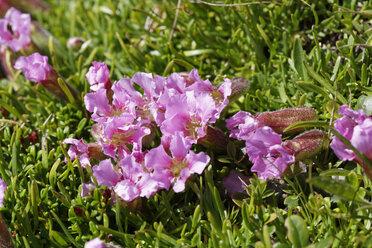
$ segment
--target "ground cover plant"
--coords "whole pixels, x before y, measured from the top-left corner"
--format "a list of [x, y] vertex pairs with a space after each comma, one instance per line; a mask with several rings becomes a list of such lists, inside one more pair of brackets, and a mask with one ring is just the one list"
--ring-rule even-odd
[[372, 1], [227, 1], [223, 2], [185, 1], [122, 0], [118, 1], [0, 0], [0, 93], [0, 221], [1, 247], [372, 247], [372, 147], [371, 62], [370, 58]]

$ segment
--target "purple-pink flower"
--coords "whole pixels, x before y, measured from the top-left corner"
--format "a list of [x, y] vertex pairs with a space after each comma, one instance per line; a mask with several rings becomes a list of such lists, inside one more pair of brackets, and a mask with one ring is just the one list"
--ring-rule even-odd
[[[338, 111], [339, 115], [345, 115], [339, 119], [334, 122], [334, 129], [338, 132], [348, 140], [352, 140], [354, 133], [355, 127], [361, 124], [367, 119], [369, 118], [364, 112], [363, 110], [354, 111], [350, 109], [347, 105], [342, 105]], [[330, 146], [339, 158], [344, 161], [348, 160], [351, 161], [355, 159], [356, 157], [355, 153], [343, 143], [335, 136], [332, 139]], [[366, 137], [361, 137], [357, 132], [353, 140], [354, 142], [358, 143], [362, 140], [370, 140]], [[362, 146], [357, 147], [352, 143], [357, 149], [364, 149], [364, 147]]]
[[257, 173], [258, 178], [265, 180], [269, 178], [280, 178], [287, 167], [295, 162], [295, 156], [285, 150], [282, 146], [282, 142], [281, 135], [275, 132], [271, 127], [265, 126], [249, 113], [241, 111], [226, 121], [226, 126], [231, 132], [230, 136], [245, 141], [245, 149], [250, 160], [253, 164], [251, 171]]
[[88, 146], [82, 139], [80, 140], [69, 138], [68, 138], [63, 141], [63, 144], [71, 144], [71, 145], [68, 151], [68, 154], [71, 159], [74, 160], [78, 157], [81, 164], [84, 169], [86, 165], [90, 165], [90, 158], [88, 148]]
[[47, 84], [48, 82], [57, 80], [58, 76], [56, 72], [48, 63], [48, 57], [42, 55], [38, 53], [35, 53], [27, 57], [23, 56], [18, 58], [14, 66], [15, 69], [22, 70], [24, 73], [26, 78], [31, 81], [43, 84]]
[[[356, 111], [351, 110], [346, 104], [340, 107], [338, 114], [343, 115], [343, 117], [339, 119], [334, 122], [334, 129], [344, 137], [349, 140], [354, 147], [362, 153], [369, 159], [372, 160], [372, 118], [366, 115], [364, 111], [360, 109]], [[372, 179], [372, 172], [371, 168], [366, 165], [353, 151], [340, 140], [335, 136], [333, 136], [330, 146], [339, 158], [344, 161], [355, 161], [359, 163], [364, 169], [367, 175]]]
[[3, 203], [5, 195], [5, 192], [7, 188], [7, 184], [0, 178], [0, 207], [3, 207], [4, 206]]
[[194, 152], [190, 151], [191, 145], [181, 132], [176, 132], [172, 137], [169, 146], [169, 154], [162, 145], [149, 151], [145, 156], [147, 168], [152, 169], [156, 172], [160, 173], [164, 184], [169, 185], [174, 182], [173, 189], [176, 193], [183, 191], [185, 188], [185, 182], [193, 173], [201, 174], [210, 161], [210, 157], [202, 152], [195, 154]]
[[31, 19], [30, 14], [23, 13], [12, 7], [7, 12], [4, 19], [0, 19], [0, 43], [9, 47], [15, 52], [17, 52], [27, 47], [31, 42], [30, 31], [31, 23]]
[[[93, 91], [97, 91], [97, 90], [102, 88], [109, 89], [111, 88], [111, 82], [109, 78], [110, 76], [110, 72], [106, 64], [100, 62], [94, 61], [92, 66], [90, 67], [88, 72], [86, 75], [87, 80], [90, 85], [90, 89]], [[71, 44], [73, 41], [76, 42], [75, 40], [69, 40]]]
[[[28, 57], [22, 56], [18, 58], [14, 66], [15, 69], [20, 70], [24, 73], [27, 79], [34, 82], [39, 83], [50, 92], [60, 98], [68, 99], [68, 98], [60, 86], [59, 86], [58, 82], [59, 74], [55, 71], [53, 67], [48, 64], [48, 57], [42, 55], [38, 53], [34, 53]], [[69, 84], [65, 82], [66, 85], [71, 93], [73, 97], [77, 97], [77, 93]]]

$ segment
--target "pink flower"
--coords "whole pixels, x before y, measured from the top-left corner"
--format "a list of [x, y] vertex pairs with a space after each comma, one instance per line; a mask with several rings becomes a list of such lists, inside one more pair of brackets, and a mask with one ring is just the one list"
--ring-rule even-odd
[[71, 138], [68, 138], [63, 141], [63, 144], [71, 144], [71, 145], [68, 151], [68, 154], [71, 159], [74, 160], [78, 157], [81, 164], [84, 169], [86, 165], [90, 165], [90, 159], [89, 155], [88, 146], [82, 139], [80, 140], [75, 139]]
[[163, 183], [154, 177], [155, 176], [148, 171], [145, 171], [143, 166], [138, 162], [136, 160], [135, 156], [128, 156], [120, 161], [123, 179], [115, 185], [114, 190], [118, 195], [122, 199], [127, 202], [132, 201], [138, 197], [144, 197], [148, 198], [154, 194], [160, 189], [166, 187]]
[[58, 77], [56, 72], [48, 63], [48, 56], [43, 56], [38, 53], [35, 53], [27, 57], [23, 56], [18, 58], [14, 66], [15, 69], [22, 70], [24, 73], [26, 78], [31, 81], [36, 82], [43, 84], [47, 83], [49, 81], [55, 81]]
[[[335, 121], [334, 125], [334, 129], [343, 136], [350, 141], [353, 146], [362, 153], [369, 159], [372, 160], [372, 118], [366, 115], [363, 110], [354, 111], [350, 109], [347, 105], [343, 105], [339, 110], [339, 115], [345, 115], [341, 118]], [[332, 137], [332, 142], [330, 146], [339, 158], [344, 161], [355, 161], [361, 165], [369, 177], [372, 178], [372, 170], [369, 166], [364, 163], [362, 159], [357, 156], [350, 148], [343, 143], [336, 137], [336, 136]]]
[[92, 67], [90, 67], [88, 72], [86, 75], [87, 80], [90, 85], [90, 89], [93, 91], [97, 91], [97, 90], [102, 88], [109, 89], [111, 88], [111, 82], [109, 78], [110, 76], [110, 72], [106, 64], [100, 62], [94, 61]]
[[3, 203], [5, 195], [5, 192], [7, 188], [7, 184], [0, 178], [0, 207], [3, 207], [4, 206]]
[[230, 131], [230, 137], [235, 138], [239, 140], [248, 140], [250, 135], [258, 128], [262, 126], [262, 124], [261, 123], [257, 121], [255, 117], [249, 113], [244, 111], [239, 111], [239, 112], [229, 119], [226, 119], [226, 126]]
[[181, 132], [176, 132], [172, 139], [171, 138], [169, 149], [172, 156], [167, 153], [162, 145], [149, 151], [145, 156], [146, 166], [150, 169], [154, 169], [154, 174], [160, 173], [162, 176], [164, 185], [174, 183], [173, 190], [177, 193], [183, 191], [185, 188], [185, 182], [193, 173], [201, 174], [209, 162], [210, 160], [209, 156], [204, 153], [200, 153], [196, 154], [190, 150], [191, 144], [186, 140]]
[[0, 19], [0, 44], [8, 46], [15, 52], [17, 52], [22, 49], [26, 48], [31, 42], [30, 34], [31, 18], [29, 14], [23, 13], [12, 7], [7, 12], [4, 19]]
[[[340, 107], [338, 113], [345, 116], [339, 119], [334, 122], [334, 129], [347, 139], [351, 140], [353, 136], [355, 127], [358, 125], [363, 123], [368, 117], [363, 110], [354, 111], [350, 109], [346, 104]], [[351, 161], [355, 159], [356, 157], [355, 153], [337, 138], [334, 136], [330, 145], [330, 146], [338, 157], [344, 161], [348, 160]], [[356, 135], [353, 141], [359, 143], [357, 139], [364, 140], [364, 138]], [[360, 148], [355, 147], [358, 149]], [[368, 143], [368, 138], [367, 141]]]
[[201, 94], [197, 95], [192, 91], [187, 91], [185, 94], [172, 96], [169, 100], [166, 106], [165, 118], [160, 128], [163, 134], [168, 135], [173, 135], [177, 132], [182, 132], [184, 137], [186, 137], [192, 143], [196, 143], [198, 139], [204, 137], [206, 134], [206, 129], [208, 124], [214, 116], [216, 108], [215, 102], [211, 96], [207, 94]]
[[282, 147], [281, 142], [282, 144], [281, 136], [273, 131], [270, 127], [265, 126], [260, 128], [259, 128], [253, 133], [246, 142], [246, 151], [249, 157], [249, 159], [253, 164], [251, 171], [257, 173], [258, 178], [265, 180], [269, 178], [280, 178], [285, 169], [291, 164], [295, 163], [295, 156], [289, 153]]
[[[43, 56], [38, 53], [34, 53], [31, 55], [26, 57], [22, 56], [18, 58], [14, 66], [15, 69], [20, 70], [24, 73], [26, 78], [31, 81], [42, 84], [42, 86], [55, 95], [60, 98], [68, 99], [66, 95], [58, 83], [58, 79], [59, 75], [54, 69], [53, 67], [48, 64], [48, 56]], [[77, 93], [70, 85], [65, 82], [66, 86], [67, 86], [74, 97], [77, 97]]]
[[120, 173], [116, 170], [114, 168], [112, 164], [110, 159], [107, 159], [102, 161], [97, 165], [93, 167], [93, 175], [97, 180], [98, 185], [103, 185], [109, 187], [114, 186], [120, 181], [122, 177]]
[[94, 238], [96, 239], [93, 239], [87, 242], [84, 246], [84, 248], [106, 248], [106, 247], [105, 243], [98, 238]]
[[84, 197], [89, 196], [90, 192], [94, 189], [95, 189], [95, 185], [92, 183], [87, 183], [89, 184], [83, 183], [81, 185], [81, 197]]

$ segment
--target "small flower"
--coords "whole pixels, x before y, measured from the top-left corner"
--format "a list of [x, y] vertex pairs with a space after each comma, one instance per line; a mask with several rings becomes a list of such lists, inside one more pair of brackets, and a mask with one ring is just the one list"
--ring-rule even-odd
[[258, 178], [265, 180], [269, 178], [280, 178], [287, 167], [295, 162], [295, 156], [287, 152], [282, 146], [281, 135], [280, 135], [273, 131], [270, 127], [264, 126], [265, 127], [258, 128], [249, 138], [246, 142], [246, 151], [249, 157], [249, 159], [253, 164], [251, 171], [257, 173]]
[[12, 7], [7, 12], [4, 19], [0, 19], [0, 43], [9, 47], [15, 52], [17, 52], [27, 47], [31, 42], [30, 31], [31, 23], [31, 19], [30, 14], [23, 13]]
[[89, 184], [83, 183], [81, 185], [81, 197], [84, 197], [89, 196], [89, 195], [94, 188], [95, 190], [95, 185], [92, 183], [87, 183]]
[[174, 136], [172, 136], [169, 146], [169, 151], [171, 155], [167, 153], [162, 145], [149, 151], [145, 156], [146, 165], [148, 169], [154, 169], [154, 174], [160, 173], [162, 176], [164, 185], [174, 183], [173, 189], [176, 193], [181, 192], [185, 189], [185, 182], [193, 173], [201, 174], [210, 161], [210, 157], [202, 152], [195, 154], [194, 152], [190, 151], [191, 145], [181, 132], [176, 132]]
[[93, 175], [97, 180], [98, 185], [103, 185], [109, 187], [114, 186], [120, 181], [122, 177], [120, 173], [116, 170], [114, 168], [112, 164], [110, 159], [107, 159], [102, 161], [97, 165], [93, 167]]
[[71, 159], [74, 160], [78, 157], [81, 164], [84, 169], [86, 165], [90, 165], [90, 158], [88, 150], [88, 146], [82, 139], [80, 140], [69, 138], [68, 138], [63, 141], [63, 144], [71, 144], [71, 145], [68, 151], [68, 154]]
[[[345, 115], [339, 119], [334, 122], [334, 129], [347, 139], [351, 140], [353, 136], [355, 127], [358, 125], [363, 123], [368, 117], [362, 109], [355, 111], [351, 110], [347, 105], [342, 105], [338, 111], [339, 115]], [[338, 157], [345, 162], [346, 160], [350, 161], [354, 160], [356, 157], [355, 153], [343, 143], [336, 137], [334, 136], [330, 145], [330, 146]], [[354, 137], [354, 141], [357, 141], [357, 137], [362, 140], [365, 138], [358, 136]], [[368, 139], [367, 140], [368, 143]]]
[[[59, 74], [55, 71], [53, 67], [48, 64], [48, 57], [42, 55], [38, 53], [34, 53], [31, 55], [26, 57], [22, 56], [18, 58], [14, 66], [15, 69], [20, 70], [24, 73], [26, 78], [31, 81], [42, 84], [46, 89], [55, 95], [60, 98], [68, 99], [66, 95], [60, 86], [59, 86], [58, 82]], [[66, 83], [67, 86], [72, 94], [76, 97], [77, 95], [76, 91], [72, 87]]]
[[106, 247], [105, 243], [98, 238], [96, 238], [91, 240], [86, 243], [85, 242], [84, 248], [106, 248]]
[[[340, 107], [338, 114], [345, 115], [334, 122], [334, 129], [344, 137], [349, 140], [354, 147], [362, 153], [370, 160], [372, 160], [372, 118], [366, 115], [364, 111], [360, 109], [356, 111], [351, 110], [346, 104]], [[363, 162], [363, 160], [356, 155], [353, 151], [340, 140], [336, 136], [332, 137], [332, 142], [330, 146], [339, 158], [344, 161], [355, 161], [361, 165], [368, 176], [372, 179], [372, 168]]]
[[[97, 91], [97, 90], [102, 88], [109, 89], [111, 88], [111, 82], [109, 78], [110, 76], [110, 72], [106, 64], [100, 62], [94, 61], [92, 67], [90, 67], [88, 72], [86, 75], [87, 80], [90, 85], [90, 89], [93, 91]], [[75, 36], [75, 39], [70, 41], [70, 43], [77, 40]]]

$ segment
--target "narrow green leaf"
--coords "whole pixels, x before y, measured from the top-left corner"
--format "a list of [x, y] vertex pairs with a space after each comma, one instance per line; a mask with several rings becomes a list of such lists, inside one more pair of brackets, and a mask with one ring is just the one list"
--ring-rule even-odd
[[316, 127], [321, 128], [328, 127], [329, 125], [329, 123], [321, 121], [301, 121], [292, 124], [283, 130], [283, 132], [287, 132], [295, 129], [302, 128], [314, 128]]
[[58, 78], [57, 80], [59, 85], [67, 97], [68, 99], [71, 104], [75, 104], [75, 99], [72, 95], [71, 91], [70, 90], [67, 86], [65, 82], [62, 78]]
[[51, 212], [54, 218], [58, 223], [67, 237], [67, 239], [76, 247], [81, 248], [84, 246], [80, 244], [75, 241], [75, 240], [68, 231], [67, 229], [56, 213], [55, 214], [53, 210], [52, 211], [51, 209], [50, 214]]
[[304, 67], [304, 54], [302, 47], [302, 43], [300, 38], [297, 38], [294, 44], [293, 59], [294, 65], [301, 79], [306, 80], [307, 78], [305, 72], [306, 74]]

